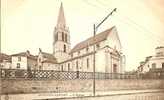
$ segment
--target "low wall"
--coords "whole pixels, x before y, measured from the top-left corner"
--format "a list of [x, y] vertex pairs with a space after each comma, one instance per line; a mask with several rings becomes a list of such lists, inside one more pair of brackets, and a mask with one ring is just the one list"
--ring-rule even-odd
[[[12, 80], [2, 80], [1, 83], [1, 90], [2, 94], [9, 93], [9, 94], [26, 93], [30, 93], [49, 92], [67, 92], [72, 91], [70, 92], [83, 91], [92, 91], [93, 84], [93, 80], [69, 80], [65, 81], [49, 80], [32, 80], [14, 79]], [[164, 89], [164, 80], [153, 80], [131, 79], [109, 79], [107, 80], [96, 80], [96, 91], [102, 91], [115, 90], [119, 90], [140, 89]]]

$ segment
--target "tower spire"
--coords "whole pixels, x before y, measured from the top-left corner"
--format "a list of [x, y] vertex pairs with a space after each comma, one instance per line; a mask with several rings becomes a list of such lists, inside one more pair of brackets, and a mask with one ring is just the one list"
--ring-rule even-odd
[[69, 56], [70, 48], [70, 38], [69, 29], [70, 28], [66, 27], [66, 23], [64, 13], [63, 5], [61, 2], [61, 5], [59, 9], [59, 13], [57, 21], [57, 24], [55, 28], [53, 38], [54, 36], [53, 49], [53, 53], [58, 62], [60, 62], [64, 61], [68, 59], [70, 55]]
[[63, 3], [61, 1], [61, 6], [60, 6], [58, 18], [57, 23], [57, 27], [65, 27], [66, 25], [65, 17], [64, 14]]

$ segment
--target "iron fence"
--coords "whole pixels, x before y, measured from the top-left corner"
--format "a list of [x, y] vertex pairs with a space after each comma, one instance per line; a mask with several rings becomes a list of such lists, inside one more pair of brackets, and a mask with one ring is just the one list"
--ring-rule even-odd
[[[87, 79], [93, 79], [93, 72], [88, 72], [72, 71], [62, 71], [46, 70], [24, 70], [18, 69], [20, 70], [14, 69], [0, 69], [0, 78], [3, 79], [32, 79], [36, 80], [43, 79], [48, 79], [61, 80], [65, 80], [82, 79], [80, 80]], [[95, 75], [95, 79], [133, 79], [144, 78], [143, 76], [145, 75], [132, 74], [128, 74], [112, 73], [108, 73], [96, 72]], [[157, 77], [152, 77], [154, 78], [158, 77], [156, 76]], [[164, 75], [164, 74], [160, 74], [163, 75]]]

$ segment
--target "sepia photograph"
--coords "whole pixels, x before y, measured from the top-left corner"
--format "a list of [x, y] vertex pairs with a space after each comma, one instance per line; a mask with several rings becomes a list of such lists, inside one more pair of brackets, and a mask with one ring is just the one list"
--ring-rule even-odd
[[164, 100], [164, 0], [1, 0], [1, 8], [0, 59], [0, 100]]

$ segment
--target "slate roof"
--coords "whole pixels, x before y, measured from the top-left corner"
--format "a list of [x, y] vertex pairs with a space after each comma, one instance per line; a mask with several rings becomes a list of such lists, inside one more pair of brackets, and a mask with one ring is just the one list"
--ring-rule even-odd
[[43, 57], [47, 59], [41, 62], [45, 63], [43, 62], [52, 63], [57, 63], [57, 61], [55, 57], [51, 54], [50, 53], [42, 52]]
[[76, 45], [75, 46], [71, 51], [70, 53], [72, 53], [80, 50], [87, 47], [88, 46], [92, 45], [107, 39], [107, 36], [111, 33], [112, 29], [116, 26], [111, 27], [111, 28], [104, 31], [96, 35], [95, 34], [95, 42], [93, 37], [91, 37], [89, 38], [84, 41], [81, 42]]
[[5, 60], [11, 61], [11, 56], [8, 55], [4, 53], [0, 53], [0, 62], [4, 62], [2, 61]]
[[26, 57], [33, 60], [37, 60], [37, 56], [35, 56], [31, 54], [27, 54], [27, 52], [22, 52], [20, 53], [19, 53], [11, 55], [12, 56], [21, 56]]
[[61, 4], [58, 16], [57, 25], [57, 26], [61, 27], [59, 26], [65, 26], [66, 24], [64, 13], [63, 4], [61, 2]]
[[56, 59], [47, 59], [43, 61], [41, 62], [43, 63], [57, 63]]

